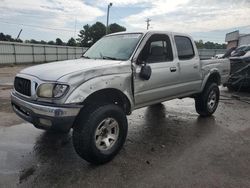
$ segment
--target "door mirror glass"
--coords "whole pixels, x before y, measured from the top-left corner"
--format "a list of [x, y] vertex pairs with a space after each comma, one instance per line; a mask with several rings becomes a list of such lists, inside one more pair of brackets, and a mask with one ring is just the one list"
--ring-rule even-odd
[[144, 65], [141, 67], [140, 76], [141, 78], [145, 80], [149, 80], [151, 76], [152, 72], [151, 67], [148, 65]]

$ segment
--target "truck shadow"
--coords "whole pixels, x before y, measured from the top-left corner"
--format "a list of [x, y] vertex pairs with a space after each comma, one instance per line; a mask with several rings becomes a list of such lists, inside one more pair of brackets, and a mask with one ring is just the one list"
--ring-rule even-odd
[[[156, 152], [159, 154], [169, 153], [184, 150], [201, 139], [205, 139], [211, 135], [217, 129], [215, 117], [213, 116], [207, 118], [203, 118], [193, 113], [174, 111], [163, 104], [158, 104], [149, 107], [145, 109], [144, 115], [144, 119], [139, 122], [131, 123], [132, 128], [130, 130], [128, 136], [130, 143], [127, 144], [127, 148], [128, 147], [134, 148], [129, 152], [136, 152], [139, 156], [143, 156], [150, 151]], [[137, 148], [145, 148], [141, 150]], [[125, 148], [129, 151], [131, 149]]]
[[[131, 149], [140, 145], [154, 146], [158, 147], [163, 145], [169, 146], [168, 150], [175, 146], [185, 144], [186, 146], [187, 140], [190, 142], [197, 140], [201, 135], [205, 136], [211, 133], [215, 128], [216, 122], [214, 116], [207, 118], [203, 118], [199, 116], [189, 118], [188, 115], [183, 116], [174, 112], [167, 111], [166, 105], [162, 104], [158, 104], [149, 107], [145, 109], [145, 119], [139, 122], [135, 122], [134, 123], [132, 119], [131, 126], [135, 128], [129, 130], [128, 137], [129, 141], [127, 143], [125, 147], [131, 147]], [[38, 137], [34, 146], [34, 151], [36, 155], [40, 161], [49, 161], [54, 160], [54, 162], [66, 163], [69, 162], [73, 163], [80, 162], [85, 165], [89, 163], [87, 163], [82, 161], [75, 152], [73, 147], [72, 140], [72, 132], [65, 134], [56, 133], [50, 132], [45, 132]], [[144, 150], [140, 150], [141, 154], [145, 152]], [[130, 148], [125, 148], [126, 150]]]
[[[72, 133], [66, 134], [60, 134], [45, 132], [38, 137], [34, 146], [34, 153], [36, 160], [42, 167], [36, 170], [35, 177], [30, 181], [33, 183], [42, 183], [42, 185], [59, 185], [69, 185], [73, 182], [90, 183], [102, 184], [102, 180], [104, 177], [107, 185], [111, 182], [115, 181], [116, 176], [107, 176], [104, 174], [115, 174], [119, 172], [127, 174], [118, 181], [126, 182], [130, 179], [134, 178], [133, 174], [140, 173], [147, 170], [147, 165], [159, 163], [159, 157], [163, 158], [167, 161], [172, 161], [169, 156], [174, 155], [179, 156], [186, 148], [190, 147], [198, 141], [207, 137], [215, 130], [216, 121], [213, 117], [204, 119], [197, 116], [181, 115], [176, 112], [171, 112], [167, 110], [167, 106], [160, 104], [139, 110], [139, 114], [144, 114], [145, 118], [139, 121], [132, 121], [138, 113], [133, 114], [130, 123], [133, 129], [129, 129], [128, 138], [126, 143], [119, 155], [116, 156], [114, 160], [107, 164], [98, 167], [91, 165], [82, 159], [75, 153], [72, 142]], [[127, 172], [134, 172], [131, 174], [125, 172]]]

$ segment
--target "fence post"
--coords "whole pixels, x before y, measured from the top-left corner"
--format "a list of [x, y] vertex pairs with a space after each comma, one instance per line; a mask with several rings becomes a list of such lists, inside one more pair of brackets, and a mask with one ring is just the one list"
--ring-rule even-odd
[[68, 46], [66, 47], [67, 51], [67, 60], [69, 60], [69, 50]]
[[77, 59], [76, 46], [75, 48], [75, 59]]
[[32, 49], [32, 50], [33, 63], [35, 63], [35, 58], [34, 49], [34, 45], [31, 45]]
[[46, 53], [46, 46], [44, 46], [44, 54], [45, 62], [47, 62]]
[[58, 55], [58, 47], [56, 45], [56, 50], [57, 62], [59, 60]]
[[13, 52], [14, 58], [14, 64], [17, 64], [17, 60], [16, 53], [15, 43], [13, 43], [13, 50], [14, 54]]

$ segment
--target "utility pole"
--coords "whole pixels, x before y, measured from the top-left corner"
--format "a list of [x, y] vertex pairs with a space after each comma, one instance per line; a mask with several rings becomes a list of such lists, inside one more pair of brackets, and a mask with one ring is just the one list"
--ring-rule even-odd
[[106, 30], [106, 34], [108, 34], [109, 30], [108, 26], [109, 28], [109, 14], [110, 8], [113, 4], [114, 3], [109, 3], [108, 6], [107, 13], [107, 17]]
[[146, 21], [147, 25], [147, 30], [148, 30], [150, 25], [150, 21], [153, 21], [150, 19], [148, 17]]
[[17, 40], [18, 40], [22, 32], [22, 29], [21, 29], [16, 39]]
[[75, 15], [75, 22], [74, 35], [74, 40], [76, 37], [76, 31], [77, 21], [77, 17]]

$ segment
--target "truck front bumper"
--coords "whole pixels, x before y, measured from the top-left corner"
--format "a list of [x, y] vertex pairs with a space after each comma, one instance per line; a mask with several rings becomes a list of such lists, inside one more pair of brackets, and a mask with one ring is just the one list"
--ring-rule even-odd
[[13, 92], [11, 94], [11, 102], [14, 112], [23, 119], [31, 123], [36, 127], [42, 129], [48, 130], [50, 129], [57, 130], [65, 132], [69, 131], [70, 129], [73, 125], [75, 119], [79, 112], [82, 107], [81, 105], [60, 105], [40, 104], [27, 101], [23, 99], [17, 95]]

